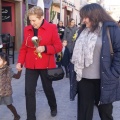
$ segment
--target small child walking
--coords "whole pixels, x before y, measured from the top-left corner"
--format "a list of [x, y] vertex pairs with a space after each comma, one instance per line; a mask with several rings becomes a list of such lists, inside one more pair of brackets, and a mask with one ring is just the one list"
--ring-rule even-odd
[[68, 69], [68, 65], [70, 62], [71, 56], [68, 48], [67, 47], [67, 40], [63, 40], [62, 43], [63, 47], [62, 52], [58, 53], [56, 57], [56, 62], [57, 60], [56, 65], [57, 63], [58, 67], [61, 67], [61, 65], [64, 66], [66, 74], [66, 78], [70, 77], [69, 76]]
[[7, 106], [9, 110], [13, 113], [14, 117], [14, 120], [20, 120], [20, 117], [15, 108], [12, 104], [13, 102], [12, 93], [12, 89], [11, 82], [12, 78], [14, 78], [19, 79], [21, 75], [21, 71], [17, 71], [19, 72], [17, 74], [13, 73], [13, 72], [9, 65], [9, 61], [8, 57], [5, 53], [1, 52], [0, 53], [0, 105], [4, 105], [3, 104]]

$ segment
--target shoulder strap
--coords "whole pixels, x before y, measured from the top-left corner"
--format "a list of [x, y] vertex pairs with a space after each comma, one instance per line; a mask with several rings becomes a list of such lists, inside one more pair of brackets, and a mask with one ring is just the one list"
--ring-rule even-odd
[[110, 48], [110, 52], [113, 56], [114, 51], [113, 53], [113, 49], [111, 39], [109, 29], [109, 27], [107, 27], [107, 34], [109, 42]]

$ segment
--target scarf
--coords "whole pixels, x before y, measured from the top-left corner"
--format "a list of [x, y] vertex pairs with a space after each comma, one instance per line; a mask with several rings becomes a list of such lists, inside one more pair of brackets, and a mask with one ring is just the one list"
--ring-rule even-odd
[[77, 40], [76, 41], [75, 46], [73, 52], [72, 58], [71, 61], [74, 65], [74, 69], [76, 73], [76, 80], [79, 81], [82, 79], [82, 71], [84, 68], [85, 67], [89, 67], [93, 62], [93, 56], [94, 50], [98, 35], [98, 30], [100, 31], [100, 29], [95, 30], [94, 32], [91, 32], [89, 28], [85, 28], [81, 33]]

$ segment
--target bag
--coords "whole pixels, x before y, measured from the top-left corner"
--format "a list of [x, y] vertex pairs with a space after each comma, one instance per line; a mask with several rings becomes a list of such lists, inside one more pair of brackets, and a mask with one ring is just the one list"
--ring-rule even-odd
[[[63, 79], [64, 75], [64, 71], [62, 67], [57, 67], [59, 68], [50, 68], [52, 69], [47, 68], [47, 78], [52, 81], [55, 81]], [[49, 66], [50, 56], [49, 54], [48, 66]], [[56, 53], [55, 47], [53, 45], [55, 51]]]
[[63, 79], [64, 75], [64, 72], [62, 67], [58, 67], [58, 68], [47, 69], [47, 78], [52, 81], [55, 81]]

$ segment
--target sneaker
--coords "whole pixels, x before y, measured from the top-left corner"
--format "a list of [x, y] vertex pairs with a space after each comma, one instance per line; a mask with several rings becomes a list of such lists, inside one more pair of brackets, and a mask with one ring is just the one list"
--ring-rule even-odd
[[57, 109], [53, 110], [51, 110], [51, 116], [54, 117], [57, 115]]

